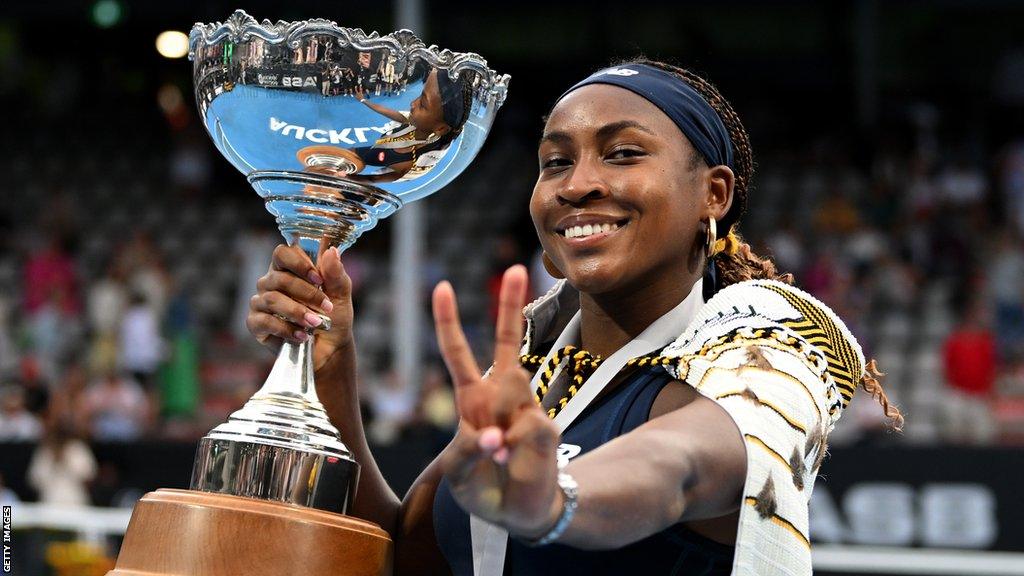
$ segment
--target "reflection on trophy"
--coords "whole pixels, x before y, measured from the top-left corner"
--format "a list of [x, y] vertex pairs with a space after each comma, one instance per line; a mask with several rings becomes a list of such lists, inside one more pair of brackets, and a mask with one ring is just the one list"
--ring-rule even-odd
[[[215, 146], [248, 180], [263, 199], [289, 244], [297, 244], [312, 258], [333, 245], [344, 251], [363, 233], [407, 203], [437, 192], [466, 168], [480, 148], [506, 95], [508, 76], [497, 76], [478, 55], [427, 47], [407, 30], [381, 36], [318, 19], [299, 22], [260, 22], [238, 10], [225, 23], [197, 24], [191, 32], [190, 47], [198, 109]], [[113, 575], [283, 573], [301, 566], [304, 573], [380, 574], [387, 570], [391, 539], [374, 524], [343, 516], [355, 495], [359, 469], [314, 392], [311, 338], [302, 344], [285, 343], [263, 387], [239, 410], [200, 441], [189, 491], [159, 490], [142, 498], [135, 510]]]

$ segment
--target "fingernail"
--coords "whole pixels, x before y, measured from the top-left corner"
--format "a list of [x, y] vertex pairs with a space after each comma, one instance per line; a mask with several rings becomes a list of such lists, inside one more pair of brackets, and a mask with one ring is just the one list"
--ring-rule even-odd
[[339, 262], [340, 264], [341, 260], [341, 256], [340, 251], [337, 247], [332, 247], [333, 253], [334, 251], [334, 256]]
[[496, 451], [492, 457], [493, 461], [499, 464], [506, 464], [508, 460], [509, 456], [509, 451], [506, 447], [502, 447]]
[[502, 433], [497, 427], [491, 427], [484, 430], [478, 440], [478, 444], [481, 449], [487, 451], [492, 451], [498, 449], [502, 443]]
[[306, 312], [304, 316], [304, 320], [307, 325], [311, 327], [315, 327], [322, 324], [322, 318], [318, 315], [311, 312]]
[[332, 301], [326, 296], [321, 304], [321, 308], [328, 314], [332, 312], [334, 307]]
[[296, 330], [293, 334], [294, 338], [300, 342], [304, 342], [308, 339], [309, 335], [304, 331], [300, 330]]
[[307, 277], [311, 283], [315, 284], [315, 285], [319, 286], [323, 284], [323, 280], [319, 274], [315, 270], [312, 270], [308, 273]]

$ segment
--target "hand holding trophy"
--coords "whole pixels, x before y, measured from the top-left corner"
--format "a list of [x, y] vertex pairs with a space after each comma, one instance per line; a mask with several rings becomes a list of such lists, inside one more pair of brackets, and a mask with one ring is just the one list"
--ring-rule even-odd
[[[275, 218], [288, 244], [300, 247], [314, 262], [329, 249], [346, 250], [363, 233], [407, 203], [425, 197], [445, 186], [467, 167], [481, 147], [506, 94], [508, 77], [495, 74], [480, 56], [426, 46], [406, 29], [385, 36], [342, 27], [328, 20], [259, 22], [239, 9], [224, 23], [197, 24], [189, 37], [199, 115], [218, 150], [244, 174]], [[313, 330], [331, 330], [328, 317], [307, 320], [305, 334], [282, 342], [278, 358], [263, 387], [242, 407], [200, 441], [189, 490], [161, 490], [147, 495], [137, 504], [113, 575], [277, 573], [299, 570], [303, 573], [379, 574], [387, 570], [390, 542], [385, 532], [375, 525], [344, 516], [355, 494], [359, 469], [317, 397], [313, 380]]]

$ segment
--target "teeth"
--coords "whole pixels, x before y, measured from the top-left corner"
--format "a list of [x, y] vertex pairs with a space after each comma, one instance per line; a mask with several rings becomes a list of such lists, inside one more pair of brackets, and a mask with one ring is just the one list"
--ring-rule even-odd
[[602, 224], [577, 226], [568, 227], [564, 232], [564, 236], [569, 239], [589, 236], [594, 234], [610, 232], [617, 229], [618, 225], [615, 223], [606, 223]]

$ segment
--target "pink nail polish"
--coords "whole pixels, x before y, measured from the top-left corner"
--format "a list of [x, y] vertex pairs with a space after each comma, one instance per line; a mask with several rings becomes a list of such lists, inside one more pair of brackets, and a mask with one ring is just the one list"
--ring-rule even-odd
[[323, 284], [323, 280], [319, 274], [315, 270], [311, 270], [308, 274], [307, 277], [312, 284], [319, 286]]
[[509, 456], [509, 451], [506, 447], [502, 447], [495, 452], [492, 458], [494, 462], [498, 463], [503, 465], [507, 463]]
[[334, 306], [329, 298], [325, 297], [321, 305], [321, 307], [325, 312], [329, 314], [333, 311]]
[[296, 330], [293, 334], [294, 338], [300, 342], [304, 342], [308, 339], [309, 335], [304, 331], [300, 330]]
[[304, 316], [304, 321], [308, 326], [313, 327], [318, 326], [322, 324], [322, 318], [316, 314], [312, 312], [306, 312]]
[[498, 449], [502, 443], [502, 435], [499, 429], [492, 427], [483, 431], [478, 440], [479, 447], [483, 450], [490, 451]]

